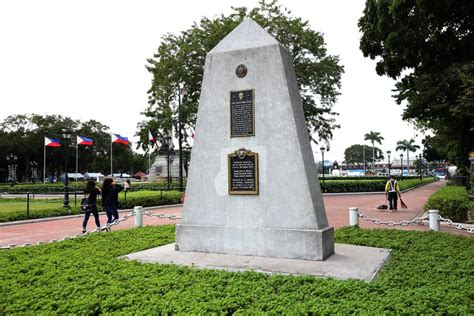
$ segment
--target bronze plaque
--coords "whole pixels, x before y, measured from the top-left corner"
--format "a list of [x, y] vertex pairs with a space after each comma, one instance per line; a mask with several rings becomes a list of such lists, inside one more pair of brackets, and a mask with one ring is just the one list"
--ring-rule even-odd
[[242, 148], [242, 149], [237, 150], [233, 153], [228, 155], [228, 190], [231, 195], [259, 195], [258, 176], [258, 154]]
[[254, 90], [244, 90], [242, 91], [231, 91], [230, 96], [230, 113], [231, 137], [236, 137], [255, 136], [254, 99]]

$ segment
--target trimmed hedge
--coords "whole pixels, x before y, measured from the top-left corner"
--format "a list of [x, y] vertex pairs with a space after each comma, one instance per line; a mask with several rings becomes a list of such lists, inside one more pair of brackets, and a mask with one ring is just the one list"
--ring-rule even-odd
[[[328, 193], [360, 192], [383, 192], [385, 189], [385, 185], [387, 180], [329, 180], [324, 182], [320, 181], [322, 191]], [[405, 179], [399, 182], [400, 184], [400, 188], [402, 191], [419, 185], [434, 182], [436, 178], [429, 177], [419, 181], [419, 178], [413, 179]]]
[[233, 272], [188, 268], [171, 265], [141, 263], [119, 259], [120, 256], [174, 242], [175, 238], [175, 226], [168, 225], [101, 233], [55, 243], [0, 251], [0, 286], [2, 297], [0, 301], [0, 315], [61, 315], [65, 314], [82, 315], [117, 314], [121, 315], [202, 314], [239, 314], [243, 315], [276, 314], [329, 314], [346, 315], [350, 314], [391, 315], [410, 314], [470, 315], [474, 314], [473, 286], [474, 282], [474, 238], [441, 233], [381, 229], [377, 230], [351, 228], [337, 229], [335, 233], [335, 242], [391, 249], [391, 258], [377, 278], [371, 282], [305, 276], [275, 275], [253, 272]]
[[432, 194], [425, 205], [425, 211], [432, 209], [439, 210], [441, 216], [452, 220], [457, 222], [466, 220], [468, 212], [470, 208], [470, 202], [468, 192], [465, 187], [453, 186], [447, 186], [440, 189], [436, 192]]
[[181, 203], [181, 198], [183, 193], [179, 191], [164, 191], [160, 192], [154, 191], [139, 191], [137, 192], [128, 192], [125, 200], [125, 193], [121, 192], [119, 196], [119, 208], [124, 209], [129, 209], [135, 206], [141, 206], [146, 207], [164, 205], [177, 204]]

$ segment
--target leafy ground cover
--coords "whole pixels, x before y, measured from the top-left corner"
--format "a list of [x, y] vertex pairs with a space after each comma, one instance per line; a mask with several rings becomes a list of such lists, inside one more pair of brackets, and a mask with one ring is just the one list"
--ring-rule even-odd
[[425, 206], [425, 211], [432, 209], [439, 210], [441, 216], [449, 218], [455, 221], [465, 221], [472, 206], [469, 199], [469, 194], [465, 187], [457, 186], [447, 186], [441, 188], [430, 196]]
[[[77, 214], [81, 213], [79, 205], [82, 196], [78, 194], [76, 206], [74, 202], [74, 196], [71, 194], [70, 201], [71, 210], [68, 210], [63, 207], [63, 198], [43, 199], [38, 198], [34, 199], [30, 199], [29, 208], [29, 217], [27, 210], [27, 199], [23, 198], [0, 198], [0, 222], [7, 222], [27, 219], [60, 216], [72, 214]], [[153, 191], [137, 191], [135, 192], [128, 192], [125, 197], [124, 193], [119, 193], [119, 208], [124, 209], [128, 209], [138, 205], [145, 207], [152, 206], [175, 204], [181, 203], [181, 197], [182, 193], [178, 191], [165, 191], [161, 192]]]
[[117, 258], [122, 255], [173, 242], [175, 227], [170, 225], [104, 233], [52, 244], [0, 251], [0, 314], [20, 313], [33, 314], [88, 314], [111, 313], [134, 314], [189, 313], [230, 313], [253, 314], [262, 312], [279, 313], [363, 313], [374, 314], [391, 313], [395, 314], [406, 313], [474, 314], [474, 239], [442, 233], [390, 230], [374, 230], [350, 228], [336, 230], [336, 242], [370, 246], [393, 249], [390, 262], [376, 279], [370, 283], [356, 280], [339, 280], [300, 276], [270, 276], [254, 272], [229, 272], [184, 268], [171, 265], [143, 264]]

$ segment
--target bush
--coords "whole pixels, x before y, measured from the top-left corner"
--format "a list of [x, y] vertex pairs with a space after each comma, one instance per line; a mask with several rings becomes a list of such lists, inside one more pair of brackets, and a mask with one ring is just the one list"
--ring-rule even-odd
[[178, 191], [163, 191], [159, 192], [155, 191], [140, 191], [136, 192], [127, 192], [126, 199], [125, 198], [125, 194], [123, 191], [119, 196], [119, 209], [130, 209], [136, 206], [141, 206], [146, 207], [164, 205], [177, 204], [181, 203], [182, 192]]
[[[383, 192], [385, 189], [386, 180], [325, 180], [324, 184], [320, 179], [321, 188], [323, 192], [330, 193], [357, 192]], [[423, 184], [426, 184], [435, 181], [435, 179], [431, 177], [429, 178], [425, 178], [421, 181], [419, 178], [413, 179], [404, 179], [403, 181], [399, 181], [401, 191]]]
[[467, 191], [464, 187], [448, 186], [442, 188], [436, 192], [432, 195], [430, 197], [425, 205], [425, 211], [432, 209], [439, 210], [441, 216], [448, 218], [454, 221], [463, 221], [467, 219], [467, 214], [469, 210], [470, 206], [469, 196]]

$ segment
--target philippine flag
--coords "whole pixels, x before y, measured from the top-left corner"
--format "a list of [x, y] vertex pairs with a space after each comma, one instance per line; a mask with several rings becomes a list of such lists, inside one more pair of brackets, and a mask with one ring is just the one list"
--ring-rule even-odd
[[77, 136], [77, 145], [90, 146], [94, 145], [92, 139], [85, 137], [81, 136]]
[[150, 131], [148, 131], [149, 142], [152, 144], [156, 143], [156, 140], [152, 135]]
[[59, 147], [61, 146], [60, 141], [52, 138], [45, 137], [45, 141], [44, 145], [47, 147]]
[[112, 133], [111, 135], [112, 139], [112, 143], [120, 143], [126, 145], [130, 144], [129, 143], [129, 141], [127, 137], [122, 137], [122, 136], [118, 134], [114, 134]]

